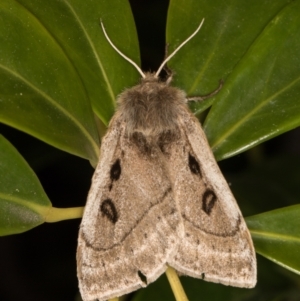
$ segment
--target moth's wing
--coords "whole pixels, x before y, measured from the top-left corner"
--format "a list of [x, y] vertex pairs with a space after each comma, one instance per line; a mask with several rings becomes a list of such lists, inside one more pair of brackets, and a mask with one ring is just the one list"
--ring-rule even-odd
[[174, 202], [171, 182], [166, 175], [162, 155], [157, 153], [151, 155], [141, 152], [137, 146], [126, 139], [124, 133], [124, 124], [115, 118], [102, 144], [100, 160], [94, 175], [79, 233], [77, 256], [79, 285], [83, 301], [98, 300], [104, 300], [125, 294], [144, 286], [158, 278], [166, 269], [166, 262], [175, 250], [178, 239], [179, 214]]
[[183, 111], [180, 119], [181, 127], [181, 139], [176, 148], [172, 148], [170, 159], [171, 172], [174, 183], [174, 197], [181, 211], [181, 217], [184, 227], [180, 244], [177, 252], [169, 262], [175, 269], [184, 274], [214, 282], [240, 287], [254, 287], [256, 283], [256, 257], [251, 237], [235, 199], [215, 160], [203, 131], [197, 119], [189, 111]]

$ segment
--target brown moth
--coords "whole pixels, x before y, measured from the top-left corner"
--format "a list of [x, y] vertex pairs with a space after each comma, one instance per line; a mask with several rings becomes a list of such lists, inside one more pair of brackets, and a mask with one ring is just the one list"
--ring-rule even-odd
[[187, 102], [201, 98], [187, 98], [185, 92], [177, 88], [169, 86], [171, 75], [165, 83], [159, 79], [159, 73], [171, 57], [200, 30], [203, 20], [197, 30], [166, 59], [156, 73], [143, 73], [137, 65], [121, 53], [112, 43], [108, 37], [102, 24], [104, 34], [114, 49], [135, 66], [142, 76], [141, 83], [125, 91], [117, 98], [118, 108], [109, 125], [108, 131], [102, 142], [100, 159], [96, 168], [79, 232], [77, 256], [77, 268], [80, 291], [84, 301], [101, 301], [129, 293], [154, 281], [170, 266], [182, 274], [222, 284], [250, 288], [256, 285], [256, 258], [250, 234], [237, 204], [215, 160], [205, 135], [198, 121], [188, 109]]

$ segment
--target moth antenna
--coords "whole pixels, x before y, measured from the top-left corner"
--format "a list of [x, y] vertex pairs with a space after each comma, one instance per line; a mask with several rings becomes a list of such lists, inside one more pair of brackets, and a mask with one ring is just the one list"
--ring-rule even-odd
[[160, 73], [164, 66], [179, 50], [190, 40], [196, 35], [201, 28], [203, 24], [205, 19], [203, 17], [203, 19], [198, 27], [195, 32], [191, 35], [176, 48], [163, 62], [160, 66], [155, 75], [155, 77], [158, 77], [159, 73]]
[[101, 19], [100, 20], [101, 26], [104, 34], [106, 38], [109, 43], [117, 53], [121, 56], [136, 68], [139, 73], [140, 73], [143, 78], [145, 78], [145, 75], [141, 69], [134, 61], [129, 58], [118, 49], [112, 42], [108, 36], [106, 32], [105, 28]]

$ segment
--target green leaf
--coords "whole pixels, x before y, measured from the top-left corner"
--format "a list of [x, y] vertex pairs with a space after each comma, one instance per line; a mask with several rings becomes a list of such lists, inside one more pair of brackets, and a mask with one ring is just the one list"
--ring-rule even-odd
[[38, 225], [42, 224], [44, 220], [51, 208], [51, 204], [38, 179], [34, 173], [26, 162], [12, 145], [1, 135], [0, 136], [0, 213], [0, 235], [6, 235], [24, 232]]
[[269, 1], [253, 0], [251, 2], [237, 0], [231, 1], [216, 0], [212, 2], [204, 0], [171, 0], [168, 12], [167, 27], [167, 41], [169, 45], [169, 53], [171, 53], [178, 45], [195, 31], [203, 18], [205, 18], [204, 23], [199, 33], [180, 50], [171, 60], [168, 64], [175, 73], [174, 80], [174, 85], [179, 87], [186, 91], [188, 96], [196, 96], [206, 94], [211, 92], [218, 87], [219, 80], [225, 80], [267, 24], [285, 5], [292, 1], [286, 0]]
[[232, 156], [248, 149], [262, 142], [292, 129], [300, 125], [300, 104], [299, 100], [300, 86], [300, 42], [299, 38], [300, 30], [300, 21], [299, 17], [300, 1], [295, 1], [280, 12], [265, 29], [233, 71], [219, 95], [220, 99], [212, 108], [208, 116], [204, 127], [212, 148], [217, 159], [221, 159]]
[[138, 41], [134, 22], [129, 3], [121, 0], [114, 0], [110, 1], [102, 0], [94, 0], [86, 1], [76, 0], [64, 1], [56, 0], [49, 2], [42, 2], [39, 0], [19, 0], [23, 5], [37, 17], [55, 38], [60, 46], [66, 53], [69, 59], [75, 67], [80, 76], [89, 98], [97, 115], [107, 125], [114, 111], [116, 98], [119, 93], [126, 87], [133, 85], [138, 80], [139, 76], [135, 69], [117, 53], [109, 44], [104, 36], [100, 24], [101, 18], [110, 38], [117, 47], [137, 63], [139, 63], [139, 54]]
[[80, 156], [95, 160], [98, 154], [98, 138], [87, 96], [79, 76], [63, 50], [41, 21], [26, 8], [15, 1], [8, 0], [0, 3], [0, 27], [7, 29], [0, 32], [0, 72], [1, 84], [0, 89], [1, 93], [0, 100], [0, 120], [5, 123], [35, 136], [42, 140], [60, 148]]
[[6, 29], [0, 32], [0, 121], [26, 132], [56, 147], [90, 160], [94, 163], [98, 161], [99, 145], [99, 140], [91, 105], [102, 121], [107, 124], [114, 111], [116, 95], [121, 92], [124, 87], [131, 85], [138, 77], [137, 71], [115, 52], [105, 39], [100, 26], [100, 18], [102, 18], [109, 35], [118, 47], [125, 53], [132, 52], [131, 58], [138, 62], [138, 54], [137, 39], [129, 4], [121, 0], [105, 1], [93, 0], [86, 2], [76, 0], [70, 1], [8, 0], [0, 3], [0, 25]]
[[213, 3], [202, 0], [186, 0], [183, 6], [180, 0], [172, 0], [169, 8], [167, 28], [167, 39], [170, 46], [170, 52], [175, 48], [196, 29], [201, 20], [205, 17], [205, 21], [199, 33], [179, 51], [168, 64], [175, 71], [174, 84], [186, 91], [188, 96], [193, 96], [209, 94], [217, 88], [220, 79], [226, 80], [223, 88], [214, 98], [199, 104], [192, 105], [192, 110], [197, 114], [214, 103], [204, 125], [204, 129], [217, 159], [222, 159], [243, 151], [257, 144], [298, 126], [300, 122], [300, 106], [298, 100], [300, 66], [298, 62], [300, 55], [299, 24], [299, 1], [292, 2], [287, 0], [275, 1], [265, 1], [255, 0], [250, 2], [240, 1], [227, 1], [218, 0]]
[[300, 275], [300, 263], [299, 259], [300, 239], [300, 205], [294, 205], [253, 216], [246, 218], [246, 221], [254, 241], [256, 253], [257, 252], [276, 263]]

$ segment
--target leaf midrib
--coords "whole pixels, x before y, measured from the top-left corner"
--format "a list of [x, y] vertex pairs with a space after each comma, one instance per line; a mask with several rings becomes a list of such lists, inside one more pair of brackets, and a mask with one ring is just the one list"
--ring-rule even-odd
[[49, 201], [49, 205], [42, 205], [29, 200], [27, 200], [13, 196], [8, 194], [0, 193], [0, 200], [8, 201], [8, 202], [17, 204], [25, 207], [43, 216], [46, 216], [51, 207], [51, 203]]
[[251, 230], [250, 228], [251, 235], [253, 236], [275, 240], [287, 241], [300, 243], [300, 237], [290, 236], [285, 234], [281, 234], [274, 232], [259, 231]]

